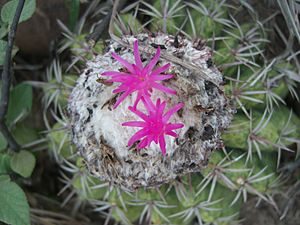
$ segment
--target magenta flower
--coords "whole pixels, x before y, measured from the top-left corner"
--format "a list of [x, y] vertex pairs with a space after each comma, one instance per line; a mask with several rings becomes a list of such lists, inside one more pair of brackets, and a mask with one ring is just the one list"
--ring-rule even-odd
[[168, 123], [168, 121], [172, 115], [182, 108], [184, 104], [180, 103], [175, 106], [164, 113], [164, 110], [166, 105], [165, 101], [161, 102], [159, 98], [156, 102], [156, 105], [154, 105], [150, 98], [142, 98], [144, 105], [148, 112], [148, 115], [147, 115], [133, 107], [129, 106], [129, 110], [145, 121], [131, 121], [123, 123], [122, 126], [141, 127], [142, 129], [135, 133], [130, 139], [127, 146], [131, 147], [136, 141], [141, 140], [137, 147], [139, 149], [146, 147], [148, 147], [153, 140], [157, 144], [159, 143], [163, 156], [166, 154], [166, 146], [165, 139], [164, 135], [172, 136], [176, 138], [178, 136], [173, 130], [181, 128], [184, 126], [182, 123]]
[[170, 65], [169, 63], [153, 70], [159, 59], [160, 55], [160, 47], [158, 47], [154, 58], [150, 61], [148, 65], [143, 66], [140, 56], [138, 46], [138, 41], [134, 41], [134, 49], [135, 65], [128, 62], [115, 53], [112, 53], [112, 57], [123, 65], [128, 71], [128, 72], [107, 71], [102, 73], [101, 75], [106, 76], [111, 76], [111, 79], [107, 80], [109, 82], [117, 82], [121, 83], [112, 93], [123, 93], [118, 99], [113, 108], [115, 108], [129, 95], [136, 91], [137, 91], [137, 97], [133, 106], [135, 109], [139, 101], [143, 98], [150, 98], [153, 87], [154, 88], [169, 94], [176, 95], [176, 91], [166, 87], [156, 81], [168, 80], [174, 76], [170, 74], [160, 74], [169, 69]]

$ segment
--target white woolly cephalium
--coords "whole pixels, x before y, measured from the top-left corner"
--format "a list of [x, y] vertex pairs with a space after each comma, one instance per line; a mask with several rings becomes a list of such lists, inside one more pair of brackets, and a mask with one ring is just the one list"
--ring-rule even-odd
[[[175, 37], [163, 34], [152, 35], [140, 34], [136, 36], [126, 36], [122, 38], [122, 43], [111, 41], [104, 55], [97, 55], [93, 60], [88, 62], [86, 70], [80, 77], [70, 97], [68, 109], [70, 114], [72, 133], [72, 140], [78, 148], [80, 153], [84, 158], [87, 166], [92, 175], [118, 185], [127, 190], [133, 190], [141, 186], [154, 187], [167, 182], [185, 173], [198, 171], [206, 165], [211, 151], [223, 145], [220, 139], [221, 131], [228, 126], [232, 118], [233, 110], [223, 91], [223, 80], [221, 74], [211, 61], [211, 53], [209, 48], [203, 45], [202, 41], [192, 42], [181, 36]], [[179, 138], [166, 137], [167, 147], [167, 155], [163, 156], [158, 146], [153, 142], [149, 147], [138, 151], [135, 147], [127, 148], [128, 139], [138, 130], [134, 128], [121, 126], [122, 122], [137, 120], [136, 116], [128, 110], [128, 106], [133, 105], [136, 96], [134, 94], [125, 99], [119, 107], [113, 110], [112, 106], [118, 96], [111, 92], [118, 84], [108, 84], [100, 74], [105, 71], [118, 71], [122, 69], [122, 65], [111, 57], [111, 53], [115, 52], [128, 61], [134, 63], [134, 57], [132, 47], [135, 39], [139, 40], [139, 48], [142, 60], [148, 62], [152, 58], [156, 48], [160, 46], [162, 54], [158, 64], [162, 65], [171, 62], [171, 66], [167, 73], [176, 75], [172, 79], [163, 81], [164, 85], [177, 91], [177, 96], [171, 96], [154, 90], [152, 96], [153, 101], [159, 97], [167, 102], [169, 107], [181, 102], [185, 104], [184, 108], [172, 117], [171, 122], [179, 122], [184, 123], [185, 127], [177, 131]], [[144, 111], [140, 103], [137, 109]]]

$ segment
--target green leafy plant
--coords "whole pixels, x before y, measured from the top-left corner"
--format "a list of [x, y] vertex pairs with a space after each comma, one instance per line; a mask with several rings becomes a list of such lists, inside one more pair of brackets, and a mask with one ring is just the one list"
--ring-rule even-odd
[[[9, 174], [17, 174], [24, 178], [29, 178], [34, 170], [36, 163], [36, 159], [34, 154], [27, 150], [22, 150], [18, 152], [11, 151], [7, 146], [7, 143], [1, 134], [0, 141], [0, 200], [2, 204], [0, 211], [0, 221], [15, 225], [23, 224], [25, 225], [30, 224], [29, 219], [29, 206], [25, 194], [16, 182], [10, 181]], [[24, 124], [24, 120], [30, 113], [32, 106], [32, 86], [22, 83], [13, 88], [10, 93], [10, 104], [8, 110], [8, 115], [6, 119], [7, 124], [11, 127], [13, 134], [22, 146], [25, 146], [31, 142], [35, 142], [38, 137], [36, 130], [30, 130], [27, 125]]]
[[[1, 204], [0, 215], [0, 221], [14, 225], [30, 225], [29, 206], [25, 194], [16, 182], [12, 182], [9, 175], [15, 173], [25, 178], [30, 177], [35, 166], [36, 160], [34, 155], [30, 151], [22, 150], [19, 152], [11, 151], [7, 147], [7, 143], [2, 133], [0, 136], [0, 200]], [[15, 127], [25, 126], [22, 121], [29, 115], [32, 107], [32, 87], [23, 83], [16, 86], [10, 90], [10, 100], [7, 111], [8, 113], [4, 121], [8, 126], [10, 130], [14, 130], [14, 134], [21, 144], [26, 144], [27, 140], [32, 138], [32, 133], [28, 133], [18, 132], [21, 131]], [[19, 2], [17, 0], [13, 0], [7, 2], [1, 9], [1, 17], [0, 22], [1, 26], [0, 33], [0, 38], [4, 38], [7, 35], [10, 28]], [[35, 10], [36, 6], [35, 0], [27, 0], [25, 2], [24, 9], [20, 17], [19, 22], [25, 21], [31, 17]], [[7, 46], [7, 42], [3, 40], [0, 40], [0, 65], [3, 65]], [[12, 57], [16, 54], [17, 50], [16, 48], [12, 50]], [[6, 93], [1, 91], [3, 87], [1, 84], [0, 89], [1, 93]], [[35, 135], [32, 139], [36, 139]], [[4, 75], [2, 77], [4, 81]]]
[[30, 223], [29, 211], [29, 207], [25, 194], [21, 188], [14, 182], [10, 180], [9, 176], [1, 175], [0, 178], [0, 199], [1, 203], [0, 216], [0, 221], [2, 221], [8, 224], [23, 225], [29, 225]]
[[[3, 37], [7, 36], [9, 30], [18, 4], [18, 0], [11, 0], [2, 6], [0, 14], [1, 15], [0, 20], [0, 39], [5, 38]], [[35, 11], [36, 7], [36, 0], [26, 0], [22, 12], [21, 16], [19, 20], [19, 23], [27, 20], [32, 16]], [[0, 40], [0, 65], [3, 65], [4, 59], [5, 50], [7, 45], [7, 41], [3, 40]], [[17, 53], [17, 49], [16, 46], [13, 52], [13, 56]]]

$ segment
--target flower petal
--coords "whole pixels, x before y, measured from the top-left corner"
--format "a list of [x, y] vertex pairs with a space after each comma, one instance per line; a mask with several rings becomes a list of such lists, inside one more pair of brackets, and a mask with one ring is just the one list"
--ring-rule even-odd
[[153, 80], [160, 81], [170, 79], [174, 77], [174, 75], [170, 74], [166, 74], [168, 75], [157, 75], [151, 76], [152, 81]]
[[145, 121], [149, 120], [148, 119], [148, 116], [143, 113], [142, 112], [138, 110], [133, 108], [134, 107], [129, 106], [128, 109], [135, 114], [141, 118]]
[[184, 104], [182, 103], [180, 103], [178, 104], [165, 113], [163, 117], [163, 122], [167, 122], [170, 118], [170, 117], [184, 106]]
[[157, 63], [159, 59], [160, 55], [160, 47], [158, 47], [154, 57], [152, 59], [149, 63], [145, 68], [145, 72], [148, 73], [152, 70]]
[[180, 123], [175, 123], [173, 124], [167, 124], [166, 127], [167, 130], [171, 130], [178, 129], [184, 127], [184, 124]]
[[152, 101], [150, 97], [146, 96], [143, 96], [142, 100], [145, 107], [149, 114], [152, 112], [155, 112], [156, 108]]
[[164, 133], [170, 136], [174, 136], [172, 137], [176, 138], [178, 137], [178, 134], [173, 131], [167, 131]]
[[148, 138], [147, 137], [145, 138], [138, 144], [137, 148], [140, 149], [145, 148], [147, 146], [148, 142]]
[[116, 109], [122, 101], [124, 101], [125, 98], [133, 92], [134, 91], [128, 90], [122, 94], [118, 99], [116, 103], [114, 104], [113, 109]]
[[119, 62], [124, 66], [132, 73], [134, 73], [134, 70], [132, 64], [131, 64], [118, 55], [116, 53], [112, 52], [112, 57]]
[[[162, 103], [158, 105], [156, 113], [157, 117], [162, 118], [162, 115], [164, 111], [166, 104], [166, 103], [164, 100]], [[160, 101], [160, 99], [156, 100], [159, 101]]]
[[121, 72], [113, 71], [106, 71], [104, 72], [100, 75], [105, 76], [127, 76], [125, 75], [129, 76], [128, 75], [130, 76], [130, 74]]
[[163, 135], [162, 134], [159, 138], [159, 144], [163, 155], [167, 154], [166, 153], [166, 146], [165, 139]]
[[127, 86], [122, 84], [123, 85], [121, 85], [117, 88], [112, 91], [112, 93], [116, 94], [117, 93], [123, 92], [129, 89], [128, 88]]
[[161, 84], [154, 82], [152, 83], [152, 87], [159, 90], [169, 94], [176, 95], [177, 92], [174, 90], [166, 87]]
[[130, 121], [122, 123], [122, 126], [138, 127], [145, 127], [146, 123], [141, 121]]
[[137, 141], [141, 139], [146, 136], [147, 136], [148, 130], [144, 128], [145, 129], [142, 129], [137, 132], [132, 136], [128, 142], [128, 146], [130, 147]]
[[117, 76], [110, 79], [111, 80], [115, 82], [118, 82], [125, 83], [130, 81], [133, 80], [131, 77], [122, 76], [118, 77]]
[[163, 66], [156, 69], [151, 72], [150, 76], [152, 76], [160, 74], [165, 71], [169, 69], [170, 65], [170, 63], [164, 65]]
[[136, 99], [134, 103], [133, 107], [135, 110], [139, 102], [142, 98], [142, 95], [140, 91], [139, 91], [137, 95]]
[[[150, 134], [147, 136], [148, 143], [147, 144], [148, 148], [153, 140], [154, 142], [155, 140], [155, 136]], [[156, 144], [157, 144], [157, 143], [156, 142]]]

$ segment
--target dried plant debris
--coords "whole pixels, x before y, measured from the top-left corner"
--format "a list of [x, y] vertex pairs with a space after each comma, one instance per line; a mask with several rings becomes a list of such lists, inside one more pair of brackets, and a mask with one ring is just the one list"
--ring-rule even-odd
[[[211, 153], [215, 149], [223, 146], [220, 137], [222, 131], [230, 125], [234, 111], [232, 105], [225, 95], [223, 89], [223, 76], [211, 62], [211, 50], [205, 46], [198, 49], [194, 43], [181, 36], [176, 37], [163, 34], [140, 34], [136, 36], [125, 36], [119, 41], [111, 41], [104, 55], [98, 55], [92, 60], [87, 62], [87, 67], [85, 71], [80, 77], [70, 97], [68, 108], [70, 116], [72, 135], [72, 140], [85, 160], [86, 165], [93, 176], [120, 186], [126, 190], [132, 191], [142, 186], [147, 187], [156, 187], [186, 173], [198, 171], [206, 166]], [[135, 40], [139, 40], [139, 47], [142, 62], [147, 63], [153, 56], [157, 47], [161, 49], [161, 57], [157, 64], [158, 67], [167, 63], [172, 64], [166, 73], [175, 75], [171, 80], [162, 81], [162, 84], [177, 91], [177, 95], [173, 96], [155, 90], [151, 93], [153, 99], [159, 98], [167, 102], [169, 106], [175, 105], [179, 102], [184, 102], [184, 107], [173, 116], [170, 122], [180, 122], [184, 124], [183, 128], [178, 131], [178, 138], [166, 137], [166, 155], [163, 156], [158, 146], [153, 142], [149, 147], [138, 150], [136, 146], [138, 142], [129, 148], [127, 144], [129, 138], [139, 130], [133, 127], [126, 127], [119, 125], [125, 122], [140, 119], [129, 111], [128, 106], [133, 106], [135, 99], [135, 93], [126, 98], [118, 108], [112, 109], [119, 95], [111, 92], [117, 87], [116, 83], [108, 83], [99, 75], [106, 71], [121, 71], [125, 68], [111, 57], [113, 51], [131, 63], [135, 61], [132, 47]], [[137, 108], [142, 111], [144, 110], [139, 104]]]

